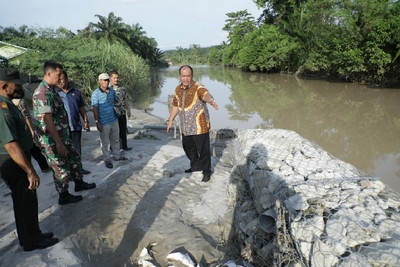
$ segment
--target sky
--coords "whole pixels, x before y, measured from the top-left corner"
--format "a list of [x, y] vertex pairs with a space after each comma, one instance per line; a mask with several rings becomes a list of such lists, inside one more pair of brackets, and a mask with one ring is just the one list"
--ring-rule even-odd
[[29, 26], [57, 28], [62, 26], [74, 32], [85, 27], [91, 22], [98, 22], [96, 14], [107, 17], [110, 12], [114, 12], [115, 15], [122, 18], [123, 22], [130, 25], [138, 23], [142, 26], [148, 37], [154, 38], [158, 42], [158, 47], [162, 50], [174, 49], [178, 46], [188, 48], [192, 43], [204, 47], [217, 45], [226, 40], [227, 32], [222, 30], [227, 18], [226, 13], [247, 9], [256, 19], [261, 12], [252, 0], [68, 0], [64, 1], [54, 0], [5, 0], [1, 2], [0, 17], [0, 26], [4, 27], [25, 25]]

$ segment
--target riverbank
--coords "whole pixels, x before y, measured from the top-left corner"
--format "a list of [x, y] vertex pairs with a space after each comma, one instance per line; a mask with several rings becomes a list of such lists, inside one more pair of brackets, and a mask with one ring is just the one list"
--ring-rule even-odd
[[[202, 183], [202, 173], [185, 174], [184, 170], [188, 168], [189, 163], [181, 147], [181, 140], [163, 130], [143, 130], [146, 125], [165, 125], [163, 121], [140, 110], [132, 110], [133, 118], [128, 121], [129, 130], [128, 143], [133, 149], [122, 154], [128, 158], [128, 162], [114, 162], [114, 169], [107, 169], [101, 159], [101, 152], [99, 144], [99, 134], [93, 124], [93, 118], [90, 118], [91, 132], [83, 132], [82, 160], [84, 168], [90, 170], [91, 174], [83, 176], [85, 181], [97, 183], [97, 189], [82, 192], [83, 202], [62, 206], [57, 205], [58, 195], [54, 187], [51, 173], [42, 174], [36, 163], [34, 165], [41, 178], [41, 185], [38, 191], [40, 224], [43, 231], [52, 231], [61, 241], [51, 248], [29, 252], [23, 252], [17, 241], [10, 193], [4, 182], [0, 181], [0, 244], [0, 266], [137, 266], [140, 252], [151, 245], [154, 261], [163, 266], [167, 265], [166, 256], [173, 251], [190, 252], [193, 258], [204, 266], [221, 264], [228, 255], [234, 255], [233, 251], [229, 248], [233, 211], [228, 190], [229, 185], [230, 167], [220, 164], [216, 165], [216, 158], [213, 157], [214, 174], [210, 183]], [[73, 183], [71, 182], [69, 191], [73, 192]]]
[[[312, 264], [355, 266], [373, 264], [395, 266], [399, 263], [400, 225], [400, 198], [398, 194], [389, 190], [378, 178], [364, 175], [351, 165], [335, 158], [311, 142], [292, 131], [276, 129], [266, 130], [220, 130], [211, 132], [212, 164], [214, 171], [211, 182], [201, 183], [202, 173], [184, 174], [189, 163], [183, 151], [179, 137], [175, 138], [164, 130], [165, 122], [142, 111], [134, 110], [133, 117], [128, 123], [130, 130], [127, 143], [134, 148], [124, 153], [129, 161], [115, 162], [114, 169], [107, 169], [101, 159], [98, 132], [92, 124], [91, 132], [83, 132], [83, 166], [93, 173], [84, 177], [86, 181], [98, 183], [96, 189], [83, 192], [84, 201], [64, 206], [57, 205], [58, 197], [50, 174], [41, 174], [41, 185], [38, 191], [41, 227], [43, 231], [53, 231], [61, 241], [51, 248], [24, 253], [17, 242], [10, 194], [4, 183], [0, 182], [0, 243], [0, 266], [167, 266], [173, 256], [185, 256], [177, 266], [225, 266], [234, 267], [246, 260], [258, 266]], [[182, 265], [184, 261], [192, 261], [192, 264]]]

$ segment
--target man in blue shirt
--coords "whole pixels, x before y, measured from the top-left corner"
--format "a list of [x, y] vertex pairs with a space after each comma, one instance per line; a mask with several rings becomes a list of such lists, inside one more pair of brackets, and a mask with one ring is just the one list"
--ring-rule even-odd
[[[120, 156], [119, 129], [118, 120], [114, 112], [114, 106], [116, 99], [115, 91], [111, 88], [109, 88], [109, 76], [107, 73], [103, 73], [98, 76], [99, 86], [93, 93], [91, 99], [96, 127], [100, 133], [101, 147], [106, 167], [109, 168], [114, 168], [111, 159], [118, 161], [121, 160], [127, 160], [126, 158]], [[112, 153], [111, 152], [110, 147], [113, 148]]]
[[[83, 99], [81, 93], [78, 89], [72, 88], [69, 87], [69, 82], [67, 73], [64, 70], [60, 77], [60, 81], [58, 86], [57, 91], [64, 103], [64, 106], [67, 111], [70, 131], [70, 135], [72, 140], [72, 144], [77, 151], [82, 155], [81, 150], [82, 122], [81, 124], [80, 115], [84, 122], [84, 128], [86, 131], [90, 131], [89, 122]], [[90, 174], [90, 171], [82, 169], [82, 174]]]

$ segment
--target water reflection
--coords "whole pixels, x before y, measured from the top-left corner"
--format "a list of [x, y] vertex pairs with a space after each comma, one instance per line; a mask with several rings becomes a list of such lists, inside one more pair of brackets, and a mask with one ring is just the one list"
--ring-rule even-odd
[[[213, 129], [226, 128], [278, 128], [294, 130], [306, 138], [314, 142], [335, 156], [350, 163], [369, 174], [378, 176], [394, 189], [400, 192], [400, 143], [397, 139], [400, 135], [400, 90], [392, 89], [372, 89], [362, 85], [314, 80], [299, 79], [291, 75], [279, 74], [269, 75], [265, 74], [245, 73], [237, 70], [218, 67], [199, 66], [194, 68], [194, 78], [208, 88], [216, 99], [220, 107], [219, 111], [210, 110]], [[156, 101], [150, 105], [153, 114], [166, 119], [168, 115], [168, 110], [165, 102], [178, 83], [178, 68], [174, 67], [159, 72], [163, 81], [161, 92], [155, 97]]]

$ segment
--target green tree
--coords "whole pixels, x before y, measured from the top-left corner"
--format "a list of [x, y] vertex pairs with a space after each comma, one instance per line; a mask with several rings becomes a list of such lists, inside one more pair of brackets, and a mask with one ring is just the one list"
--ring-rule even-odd
[[256, 24], [254, 19], [251, 15], [247, 10], [238, 11], [226, 14], [228, 18], [225, 25], [222, 29], [228, 32], [228, 40], [229, 44], [224, 51], [222, 58], [223, 65], [235, 66], [239, 65], [238, 53], [241, 47], [243, 41], [249, 33], [253, 32], [256, 28]]
[[90, 23], [89, 26], [93, 31], [93, 36], [98, 39], [104, 38], [111, 43], [117, 42], [126, 41], [126, 35], [128, 31], [125, 26], [122, 22], [122, 18], [115, 16], [113, 12], [110, 12], [107, 17], [102, 16], [97, 14], [95, 15], [100, 21], [96, 23]]

